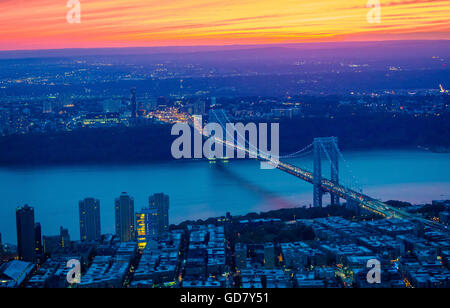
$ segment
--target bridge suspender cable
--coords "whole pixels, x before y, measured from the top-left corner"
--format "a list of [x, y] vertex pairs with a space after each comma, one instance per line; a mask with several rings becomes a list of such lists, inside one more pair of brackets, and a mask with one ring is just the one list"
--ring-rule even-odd
[[[312, 143], [305, 147], [295, 152], [288, 154], [277, 156], [272, 156], [277, 159], [282, 158], [294, 158], [298, 155], [305, 156], [301, 154], [307, 150], [312, 147]], [[248, 140], [237, 131], [236, 131], [239, 137], [241, 137], [250, 150], [250, 148], [253, 148], [253, 151], [256, 151], [256, 154], [260, 153], [268, 157], [272, 157], [269, 154], [261, 151], [256, 147], [248, 142]], [[216, 118], [223, 127], [226, 127], [226, 123], [224, 124], [217, 115], [214, 109], [212, 109], [212, 111], [216, 117]], [[231, 122], [227, 115], [225, 114], [224, 110], [220, 110], [227, 123], [231, 123]], [[309, 151], [307, 154], [311, 153]]]
[[[358, 202], [359, 206], [385, 217], [395, 217], [409, 219], [419, 221], [430, 227], [436, 228], [445, 233], [449, 233], [448, 227], [438, 223], [414, 215], [381, 202], [345, 186], [341, 184], [336, 184], [324, 178], [321, 185], [331, 192], [346, 195], [341, 197], [349, 200], [349, 198]], [[312, 173], [304, 169], [282, 162], [277, 159], [275, 159], [266, 153], [256, 151], [256, 156], [260, 159], [264, 159], [270, 162], [278, 162], [278, 168], [303, 179], [311, 182]], [[334, 172], [337, 172], [338, 169], [331, 159], [330, 155], [324, 145], [320, 142], [320, 146], [330, 162]], [[286, 156], [298, 155], [310, 147], [310, 145], [301, 150]], [[346, 162], [336, 144], [334, 144], [335, 149], [338, 153], [341, 159]], [[252, 145], [248, 143], [246, 139], [243, 138], [249, 147], [249, 151], [244, 147], [244, 151], [251, 153], [250, 148]], [[227, 141], [219, 140], [223, 144], [230, 146]], [[235, 145], [233, 140], [233, 147], [240, 147], [239, 145]], [[334, 186], [326, 188], [332, 184]], [[353, 174], [352, 177], [356, 180]], [[263, 156], [264, 153], [266, 157]]]

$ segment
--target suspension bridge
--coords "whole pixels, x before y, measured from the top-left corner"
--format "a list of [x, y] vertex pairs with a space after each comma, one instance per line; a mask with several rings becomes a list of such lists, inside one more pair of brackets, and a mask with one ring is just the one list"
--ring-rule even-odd
[[[221, 143], [226, 147], [230, 147], [234, 149], [243, 151], [252, 157], [267, 163], [280, 170], [312, 184], [313, 186], [313, 205], [316, 207], [322, 207], [322, 199], [324, 194], [330, 193], [331, 205], [339, 205], [341, 199], [346, 200], [347, 204], [358, 207], [386, 218], [392, 218], [407, 219], [412, 221], [435, 229], [447, 233], [449, 232], [448, 228], [444, 225], [394, 207], [382, 202], [363, 193], [356, 181], [355, 177], [351, 176], [351, 183], [340, 182], [339, 161], [344, 162], [348, 170], [349, 168], [338, 146], [338, 138], [334, 137], [316, 138], [312, 143], [298, 151], [285, 155], [274, 156], [260, 150], [254, 145], [248, 142], [246, 137], [237, 132], [242, 143], [221, 139], [216, 137], [214, 142]], [[301, 157], [313, 153], [313, 171], [308, 170], [294, 165], [285, 161], [287, 159]], [[231, 123], [224, 110], [211, 110], [215, 121], [224, 128], [227, 123]], [[322, 160], [330, 164], [330, 177], [328, 178], [322, 174]], [[204, 137], [212, 137], [199, 128], [194, 126]]]

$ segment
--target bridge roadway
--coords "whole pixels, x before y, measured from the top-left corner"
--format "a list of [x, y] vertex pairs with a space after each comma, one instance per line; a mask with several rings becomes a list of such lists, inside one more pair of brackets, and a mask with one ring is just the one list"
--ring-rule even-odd
[[[334, 183], [327, 179], [322, 179], [321, 187], [324, 192], [328, 192], [339, 196], [339, 197], [348, 201], [356, 202], [361, 207], [369, 211], [387, 218], [393, 218], [408, 219], [442, 231], [448, 233], [449, 231], [447, 227], [439, 223], [426, 219], [391, 206], [378, 200], [374, 199], [369, 196]], [[258, 157], [259, 160], [266, 161], [274, 166], [278, 169], [297, 177], [312, 184], [314, 176], [312, 172], [307, 171], [294, 165], [270, 158], [270, 159]]]
[[[384, 203], [369, 196], [350, 189], [344, 186], [332, 183], [330, 180], [323, 178], [321, 185], [323, 191], [337, 195], [341, 198], [351, 202], [354, 202], [364, 209], [387, 218], [393, 218], [408, 219], [433, 228], [448, 234], [450, 231], [447, 226], [441, 224], [404, 211]], [[278, 169], [312, 184], [314, 176], [312, 172], [303, 169], [288, 163], [283, 162], [277, 159], [260, 152], [255, 148], [255, 150], [251, 150], [247, 146], [243, 146], [224, 140], [215, 137], [215, 141], [216, 141], [230, 147], [246, 152], [250, 157], [254, 157], [261, 161], [263, 161], [272, 165]], [[205, 133], [204, 130], [194, 126], [194, 128], [198, 130], [206, 137], [211, 137]]]

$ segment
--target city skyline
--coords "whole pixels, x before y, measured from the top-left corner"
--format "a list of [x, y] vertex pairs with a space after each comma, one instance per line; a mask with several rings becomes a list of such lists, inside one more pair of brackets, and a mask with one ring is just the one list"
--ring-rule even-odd
[[[154, 287], [251, 288], [366, 288], [371, 287], [394, 288], [427, 288], [448, 287], [449, 265], [450, 256], [448, 251], [440, 251], [450, 244], [446, 234], [407, 219], [377, 217], [369, 211], [347, 206], [318, 207], [307, 209], [293, 208], [289, 212], [255, 213], [234, 217], [229, 213], [208, 222], [192, 222], [183, 226], [178, 226], [144, 246], [135, 241], [120, 241], [120, 235], [105, 235], [94, 241], [71, 241], [68, 230], [60, 226], [60, 236], [43, 236], [45, 255], [6, 262], [0, 265], [0, 287], [62, 288], [67, 287], [90, 288], [150, 288]], [[70, 269], [67, 264], [75, 260], [88, 266], [74, 285], [68, 280]], [[37, 224], [33, 224], [33, 208], [26, 206], [16, 209], [26, 224], [18, 223], [18, 231], [29, 225], [31, 231]], [[440, 217], [449, 220], [450, 201], [435, 200], [433, 206], [445, 207]], [[379, 264], [379, 274], [366, 278], [366, 263]], [[253, 242], [254, 237], [271, 238], [273, 233], [278, 235], [276, 242]], [[290, 220], [291, 215], [302, 217], [307, 214], [309, 219]], [[10, 247], [6, 249], [3, 253], [11, 253]], [[235, 253], [232, 259], [231, 254], [233, 245]]]
[[[123, 242], [136, 240], [140, 244], [139, 249], [144, 249], [149, 240], [156, 240], [165, 236], [169, 231], [169, 196], [162, 193], [156, 193], [148, 197], [149, 204], [140, 210], [134, 211], [134, 198], [123, 191], [120, 196], [116, 198], [114, 203], [116, 218], [116, 231], [115, 235], [119, 236]], [[37, 258], [42, 257], [42, 253], [49, 253], [58, 247], [64, 248], [70, 241], [69, 230], [61, 226], [59, 227], [60, 235], [54, 235], [42, 234], [41, 222], [35, 222], [35, 214], [34, 207], [27, 204], [16, 207], [16, 236], [17, 240], [18, 256], [20, 260], [33, 261]], [[105, 233], [102, 233], [101, 228], [100, 200], [92, 197], [87, 197], [79, 201], [78, 207], [79, 213], [79, 230], [81, 242], [98, 242]], [[2, 244], [11, 244], [2, 242], [2, 234], [0, 231], [0, 248]], [[134, 220], [132, 223], [130, 219]]]

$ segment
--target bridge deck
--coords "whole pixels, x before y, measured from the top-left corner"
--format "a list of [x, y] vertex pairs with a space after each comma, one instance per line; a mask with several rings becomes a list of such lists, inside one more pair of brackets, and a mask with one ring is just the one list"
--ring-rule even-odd
[[[418, 222], [446, 233], [449, 233], [447, 226], [431, 221], [396, 208], [384, 203], [369, 196], [355, 191], [340, 185], [334, 183], [327, 179], [322, 179], [321, 186], [323, 191], [331, 193], [338, 196], [343, 199], [354, 202], [362, 208], [387, 218], [396, 218], [407, 219]], [[313, 183], [314, 176], [312, 172], [306, 170], [260, 153], [248, 149], [247, 146], [242, 146], [222, 139], [216, 138], [215, 141], [229, 147], [246, 152], [250, 156], [273, 165], [278, 169], [288, 173], [310, 183]], [[202, 135], [209, 137], [200, 127], [196, 127], [195, 122], [193, 121], [195, 129], [199, 130]]]
[[[372, 198], [369, 196], [352, 190], [340, 185], [336, 185], [327, 179], [322, 179], [321, 187], [325, 191], [337, 195], [343, 199], [355, 202], [363, 208], [384, 217], [391, 218], [397, 218], [413, 220], [447, 233], [449, 232], [447, 226], [441, 224], [418, 216], [404, 211]], [[308, 171], [290, 164], [278, 161], [277, 169], [284, 171], [313, 184], [314, 174]]]

